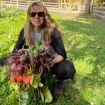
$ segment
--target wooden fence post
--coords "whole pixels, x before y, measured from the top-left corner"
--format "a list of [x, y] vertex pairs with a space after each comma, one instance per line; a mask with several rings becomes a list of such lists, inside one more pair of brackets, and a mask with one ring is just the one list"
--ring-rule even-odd
[[18, 2], [20, 1], [17, 0], [16, 3], [17, 9], [19, 7]]

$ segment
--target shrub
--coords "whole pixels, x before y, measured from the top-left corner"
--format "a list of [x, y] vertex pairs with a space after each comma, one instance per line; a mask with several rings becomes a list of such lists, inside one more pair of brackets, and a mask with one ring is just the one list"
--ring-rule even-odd
[[10, 16], [8, 17], [13, 16], [23, 13], [22, 12], [24, 11], [22, 9], [10, 7], [4, 7], [0, 8], [0, 17], [5, 17]]

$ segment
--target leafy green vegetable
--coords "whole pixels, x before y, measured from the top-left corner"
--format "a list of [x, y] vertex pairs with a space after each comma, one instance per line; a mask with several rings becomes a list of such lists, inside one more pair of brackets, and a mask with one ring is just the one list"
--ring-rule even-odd
[[32, 74], [32, 75], [30, 83], [34, 88], [38, 88], [40, 81], [40, 76], [37, 74]]
[[45, 86], [41, 88], [43, 94], [42, 96], [42, 94], [41, 93], [41, 97], [43, 101], [43, 97], [44, 94], [44, 100], [45, 98], [44, 102], [47, 103], [48, 103], [52, 102], [53, 98], [51, 93], [48, 88], [48, 86]]

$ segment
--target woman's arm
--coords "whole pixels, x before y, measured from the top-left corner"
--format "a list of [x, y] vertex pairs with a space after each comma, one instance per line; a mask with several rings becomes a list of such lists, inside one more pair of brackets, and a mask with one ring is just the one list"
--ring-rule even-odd
[[58, 55], [52, 60], [54, 61], [52, 62], [57, 63], [63, 60], [64, 59], [66, 59], [66, 50], [65, 50], [62, 38], [61, 33], [56, 29], [54, 29], [52, 36], [52, 40], [51, 44], [54, 49]]
[[18, 50], [22, 48], [25, 43], [24, 34], [24, 29], [22, 27], [22, 31], [21, 29], [19, 36], [18, 35], [18, 39], [16, 43], [14, 48], [13, 49], [12, 53], [16, 53], [17, 51]]

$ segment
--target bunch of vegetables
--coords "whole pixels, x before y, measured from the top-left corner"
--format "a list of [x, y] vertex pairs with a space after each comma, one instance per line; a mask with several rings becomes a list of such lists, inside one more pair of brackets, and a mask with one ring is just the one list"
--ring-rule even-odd
[[31, 78], [32, 70], [30, 69], [29, 60], [28, 56], [17, 53], [13, 53], [15, 54], [10, 54], [10, 58], [9, 56], [7, 63], [9, 64], [9, 72], [8, 70], [9, 77], [11, 82], [19, 82], [17, 83], [22, 82], [24, 83], [28, 86], [30, 83]]
[[[46, 79], [45, 79], [47, 75], [46, 74], [47, 72], [48, 74], [51, 66], [52, 66], [51, 61], [51, 57], [49, 52], [44, 48], [39, 50], [36, 47], [36, 50], [32, 47], [27, 50], [28, 49], [22, 49], [18, 50], [18, 52], [17, 53], [13, 53], [9, 55], [9, 57], [7, 61], [7, 63], [9, 67], [8, 74], [10, 82], [16, 83], [19, 89], [18, 91], [20, 92], [20, 88], [22, 91], [21, 86], [22, 83], [26, 89], [27, 88], [31, 86], [32, 87], [37, 91], [37, 96], [39, 96], [45, 104], [46, 103], [50, 103], [52, 100], [52, 96], [49, 90], [48, 86], [47, 82], [48, 83]], [[22, 102], [18, 102], [21, 103], [18, 105], [23, 105]], [[18, 99], [21, 100], [21, 99], [22, 98]]]

